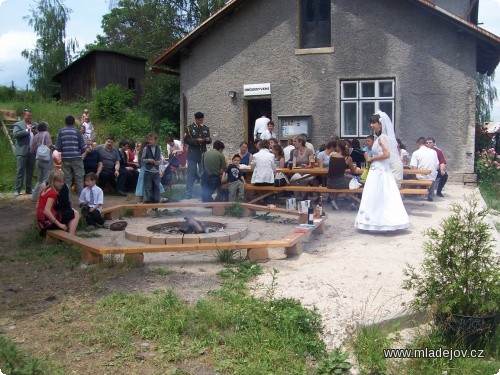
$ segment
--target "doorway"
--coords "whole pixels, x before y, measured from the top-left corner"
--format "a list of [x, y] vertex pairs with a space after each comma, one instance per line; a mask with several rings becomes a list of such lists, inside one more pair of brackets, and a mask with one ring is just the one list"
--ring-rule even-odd
[[245, 136], [246, 140], [249, 144], [249, 148], [251, 151], [254, 147], [253, 131], [254, 133], [255, 120], [263, 115], [264, 115], [270, 119], [272, 119], [272, 108], [271, 99], [256, 99], [252, 100], [246, 100], [246, 123]]

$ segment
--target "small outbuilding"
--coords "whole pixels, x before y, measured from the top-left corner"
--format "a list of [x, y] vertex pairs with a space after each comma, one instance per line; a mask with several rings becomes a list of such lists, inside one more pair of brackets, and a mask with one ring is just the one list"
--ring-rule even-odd
[[118, 84], [127, 89], [132, 90], [135, 94], [135, 101], [138, 101], [142, 92], [142, 83], [145, 73], [146, 59], [142, 57], [137, 57], [114, 51], [104, 50], [92, 50], [71, 63], [64, 69], [52, 77], [53, 81], [60, 83], [61, 87], [60, 94], [60, 100], [69, 101], [79, 99], [91, 99], [92, 89], [101, 89], [110, 84]]

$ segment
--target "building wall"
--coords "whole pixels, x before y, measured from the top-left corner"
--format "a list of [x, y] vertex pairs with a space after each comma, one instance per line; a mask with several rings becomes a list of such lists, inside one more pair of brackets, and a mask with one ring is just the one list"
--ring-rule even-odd
[[[394, 78], [396, 83], [395, 117], [396, 135], [408, 143], [410, 152], [414, 151], [415, 140], [420, 136], [433, 136], [448, 158], [450, 170], [456, 179], [473, 172], [475, 73], [475, 41], [440, 18], [408, 2], [397, 0], [374, 0], [368, 1], [332, 0], [332, 41], [333, 53], [300, 55], [295, 53], [299, 43], [298, 0], [256, 0], [247, 3], [223, 23], [212, 28], [195, 42], [183, 56], [181, 62], [181, 92], [186, 98], [183, 107], [190, 123], [196, 110], [204, 112], [206, 124], [210, 126], [213, 138], [224, 140], [227, 155], [233, 153], [244, 138], [244, 112], [243, 84], [271, 82], [272, 116], [276, 123], [279, 115], [312, 115], [312, 141], [317, 147], [333, 134], [340, 135], [340, 79]], [[237, 92], [236, 100], [229, 98], [227, 94], [231, 90]]]
[[128, 78], [135, 78], [135, 102], [139, 100], [142, 90], [142, 83], [145, 73], [145, 62], [140, 60], [135, 59], [115, 54], [101, 53], [96, 54], [96, 86], [99, 88], [103, 88], [109, 84], [116, 83], [128, 89]]
[[128, 78], [131, 77], [135, 78], [135, 100], [138, 101], [142, 92], [142, 83], [145, 73], [145, 61], [111, 53], [98, 53], [92, 53], [79, 60], [75, 61], [71, 66], [66, 69], [61, 77], [61, 99], [68, 101], [74, 100], [80, 98], [91, 98], [92, 90], [95, 88], [101, 89], [109, 84], [114, 83], [119, 84], [125, 88], [128, 88]]
[[461, 17], [467, 19], [467, 13], [471, 4], [472, 0], [431, 0], [432, 2], [441, 7], [452, 13]]
[[81, 98], [91, 98], [91, 90], [96, 85], [95, 76], [95, 55], [90, 55], [88, 58], [77, 61], [65, 71], [64, 75], [61, 78], [61, 99], [65, 101], [69, 101]]

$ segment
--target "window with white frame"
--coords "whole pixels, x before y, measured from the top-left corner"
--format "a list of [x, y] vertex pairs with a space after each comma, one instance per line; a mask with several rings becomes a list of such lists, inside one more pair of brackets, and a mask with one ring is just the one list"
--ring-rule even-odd
[[394, 124], [394, 105], [395, 97], [394, 93], [395, 83], [394, 79], [378, 79], [364, 80], [351, 80], [341, 81], [341, 137], [364, 137], [372, 133], [369, 119], [378, 109], [388, 114]]

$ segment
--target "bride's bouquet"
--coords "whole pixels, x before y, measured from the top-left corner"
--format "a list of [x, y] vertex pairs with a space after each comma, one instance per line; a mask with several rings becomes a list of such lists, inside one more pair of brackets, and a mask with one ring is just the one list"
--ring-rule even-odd
[[360, 182], [364, 184], [366, 181], [367, 175], [368, 175], [371, 163], [366, 163], [365, 169], [364, 170], [360, 178]]

